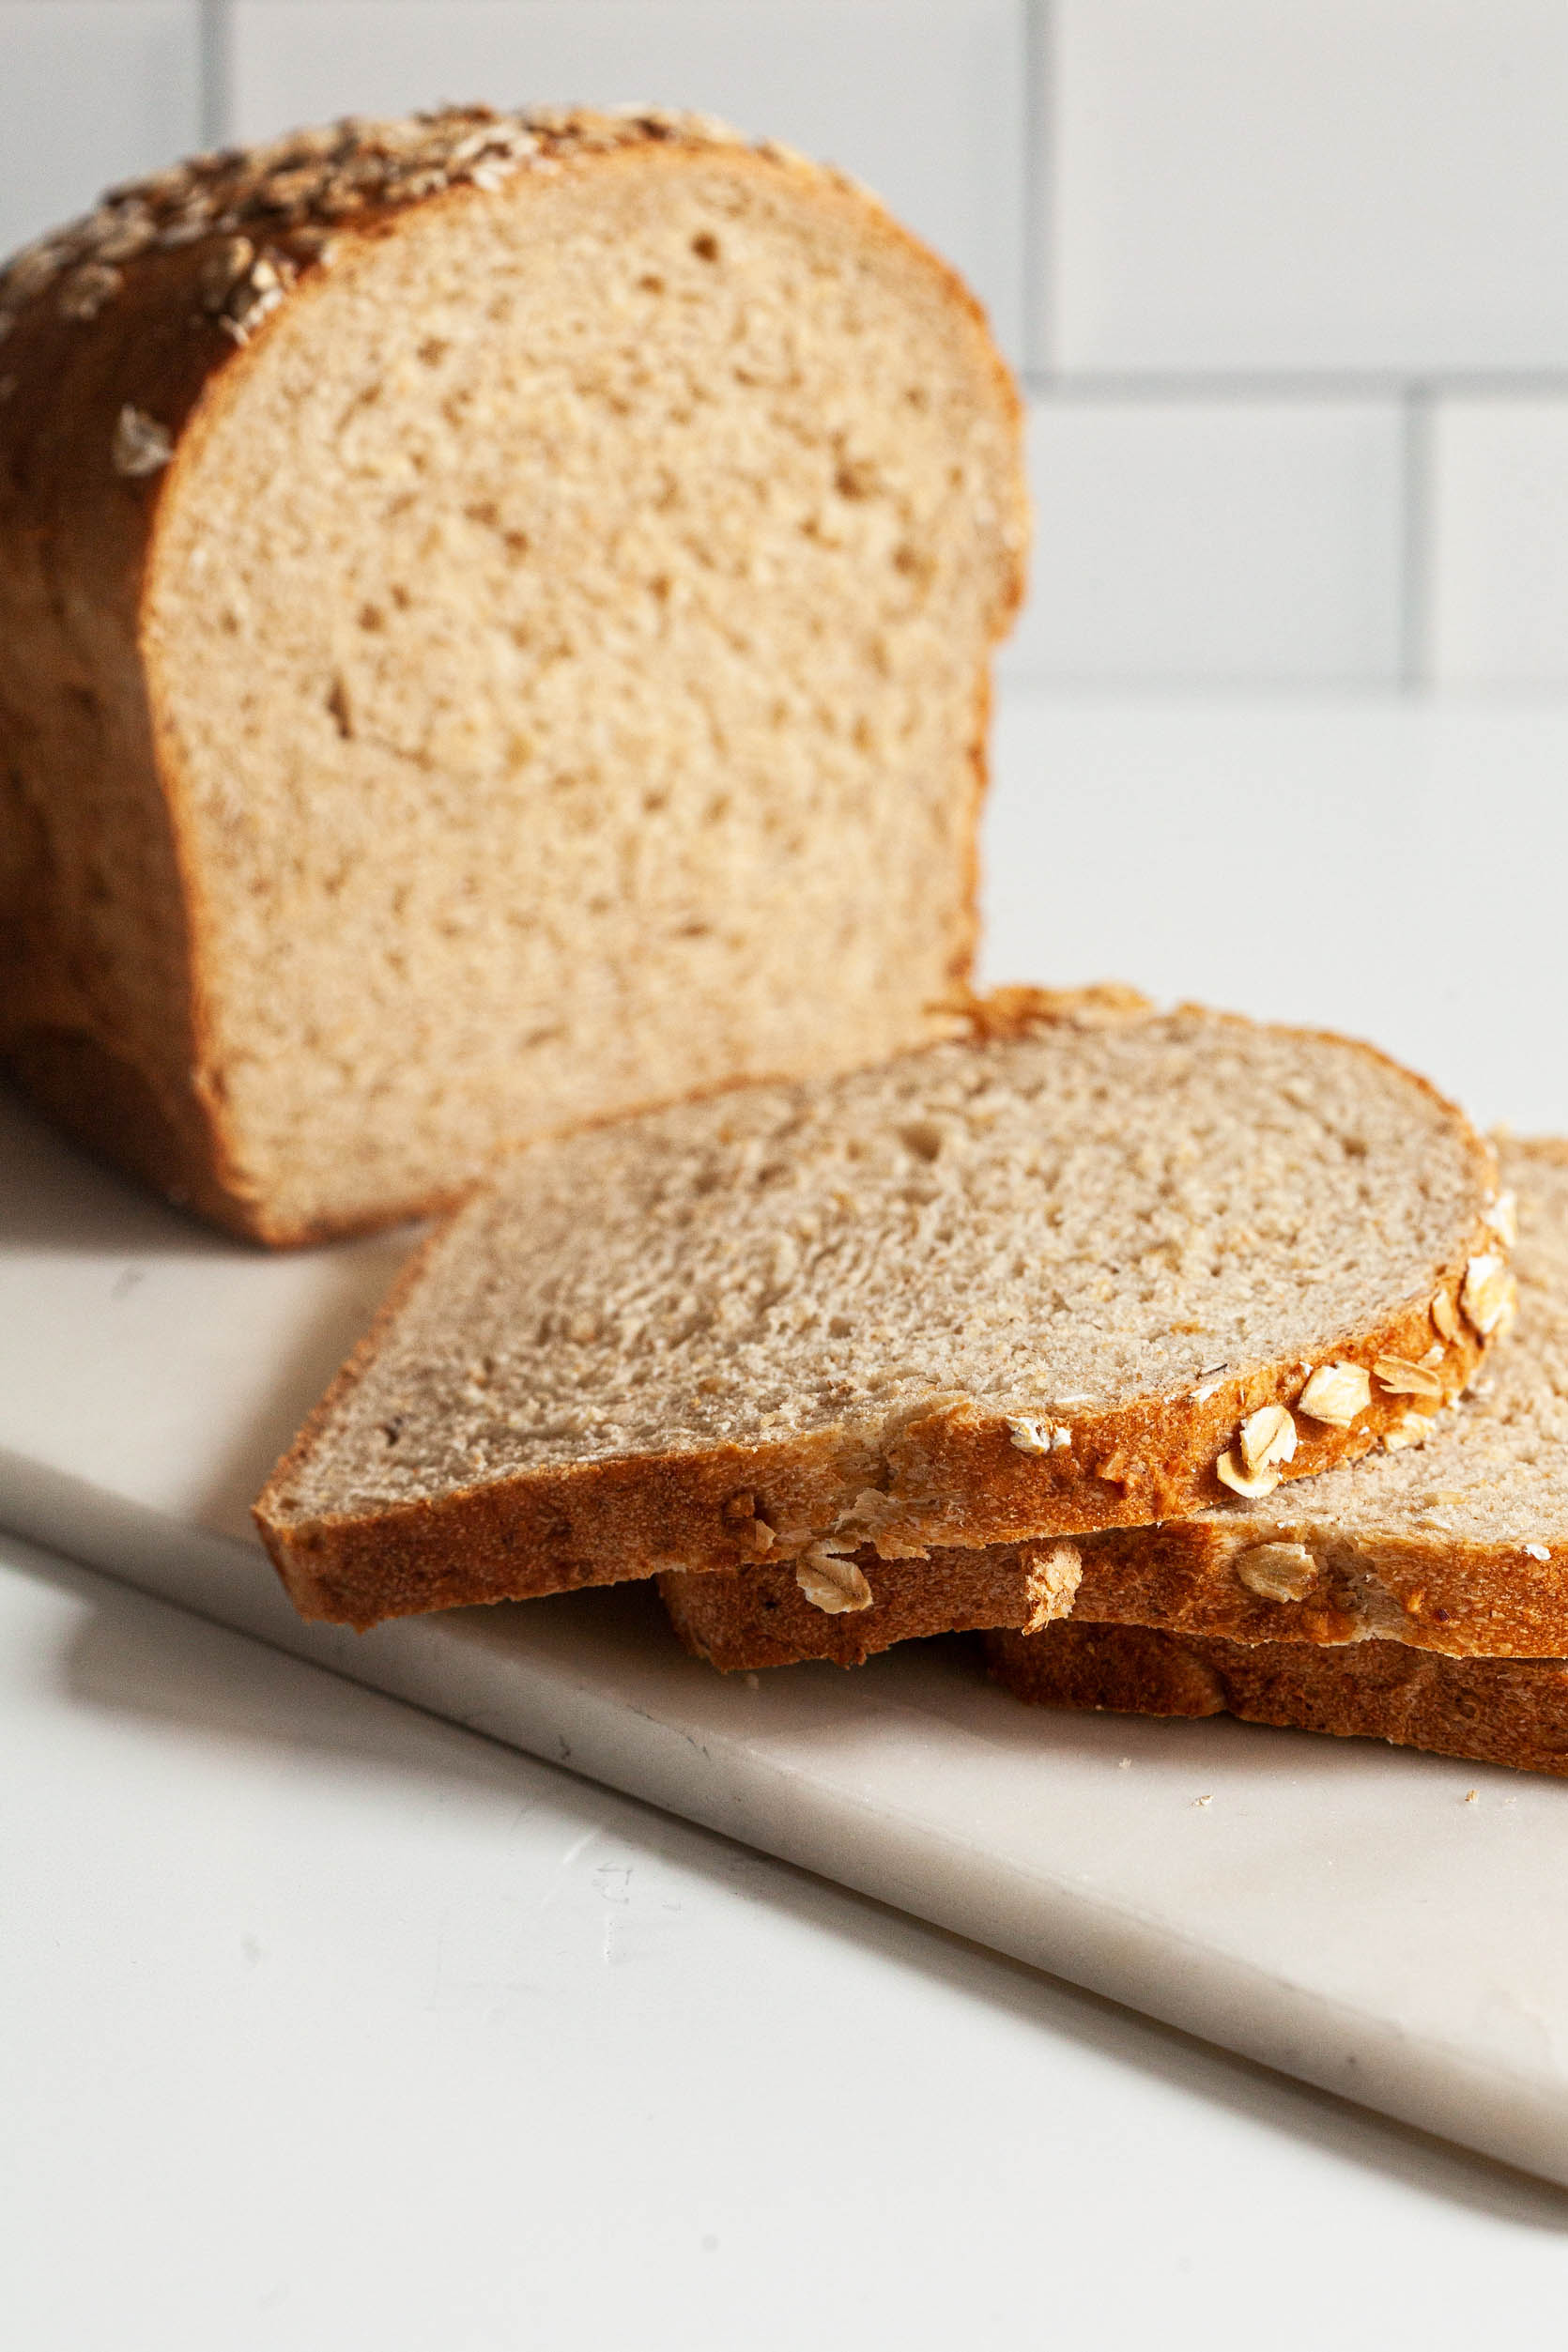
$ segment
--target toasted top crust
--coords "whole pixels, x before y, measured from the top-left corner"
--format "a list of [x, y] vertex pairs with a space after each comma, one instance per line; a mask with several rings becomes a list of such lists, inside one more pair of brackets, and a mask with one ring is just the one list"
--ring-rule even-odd
[[[194, 251], [196, 315], [182, 323], [194, 330], [205, 316], [240, 346], [307, 271], [332, 264], [345, 237], [371, 231], [407, 207], [468, 186], [491, 192], [518, 172], [546, 174], [579, 158], [652, 145], [694, 150], [743, 149], [774, 168], [805, 175], [878, 202], [846, 175], [773, 141], [748, 142], [728, 125], [699, 113], [639, 106], [612, 110], [550, 107], [505, 113], [472, 105], [389, 119], [356, 117], [292, 131], [270, 141], [196, 156], [110, 188], [92, 211], [18, 250], [0, 269], [0, 342], [40, 307], [67, 322], [90, 321], [139, 291], [163, 254]], [[115, 456], [115, 469], [131, 478], [158, 471], [159, 451], [132, 431]]]
[[[1182, 1514], [1240, 1482], [1256, 1489], [1367, 1449], [1389, 1422], [1386, 1404], [1344, 1427], [1290, 1415], [1315, 1364], [1432, 1348], [1431, 1299], [1460, 1288], [1485, 1238], [1492, 1158], [1450, 1104], [1366, 1047], [1198, 1012], [1085, 1020], [1082, 1011], [903, 1057], [877, 1070], [791, 1088], [752, 1088], [520, 1154], [439, 1237], [270, 1483], [257, 1516], [299, 1598], [383, 1614], [373, 1587], [400, 1607], [431, 1574], [448, 1601], [464, 1543], [477, 1598], [492, 1573], [514, 1593], [672, 1567], [705, 1569], [870, 1543], [884, 1557]], [[1458, 1321], [1437, 1353], [1438, 1393], [1455, 1394], [1474, 1365], [1479, 1334]], [[510, 1557], [480, 1570], [471, 1549], [481, 1527]]]

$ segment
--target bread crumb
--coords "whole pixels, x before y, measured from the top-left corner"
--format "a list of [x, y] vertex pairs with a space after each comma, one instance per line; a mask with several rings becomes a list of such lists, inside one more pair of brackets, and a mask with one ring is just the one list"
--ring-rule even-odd
[[1213, 1803], [1212, 1793], [1198, 1796], [1192, 1801], [1194, 1808], [1207, 1808]]
[[1479, 1791], [1473, 1788], [1465, 1794], [1464, 1802], [1468, 1805], [1476, 1805], [1479, 1801]]
[[1026, 1635], [1039, 1632], [1049, 1623], [1070, 1613], [1081, 1578], [1083, 1562], [1080, 1550], [1072, 1543], [1063, 1542], [1038, 1552], [1022, 1551], [1020, 1556], [1026, 1572], [1030, 1612], [1022, 1629]]

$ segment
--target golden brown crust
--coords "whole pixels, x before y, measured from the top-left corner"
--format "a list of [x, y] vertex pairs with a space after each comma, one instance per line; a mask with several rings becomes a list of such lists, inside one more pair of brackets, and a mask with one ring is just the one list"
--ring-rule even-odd
[[1568, 1663], [1561, 1659], [1445, 1659], [1379, 1639], [1332, 1651], [1288, 1643], [1251, 1644], [1175, 1635], [1139, 1627], [1067, 1622], [1032, 1636], [1002, 1631], [986, 1637], [991, 1673], [1013, 1695], [1031, 1703], [1188, 1718], [1228, 1713], [1249, 1721], [1345, 1736], [1376, 1737], [1443, 1755], [1525, 1770], [1568, 1775]]
[[[202, 882], [188, 854], [177, 760], [161, 731], [144, 655], [144, 605], [162, 528], [195, 439], [221, 422], [280, 306], [308, 300], [331, 269], [392, 233], [407, 210], [518, 196], [562, 171], [604, 171], [653, 156], [669, 170], [723, 152], [737, 172], [792, 176], [823, 203], [856, 209], [873, 236], [918, 255], [944, 297], [984, 328], [981, 309], [960, 279], [851, 181], [768, 142], [753, 147], [710, 118], [653, 109], [498, 114], [475, 107], [395, 123], [350, 122], [206, 158], [111, 192], [96, 213], [14, 256], [0, 278], [0, 1061], [79, 1137], [231, 1231], [280, 1247], [402, 1220], [448, 1204], [462, 1188], [387, 1202], [377, 1216], [281, 1220], [246, 1179], [234, 1145], [209, 1018]], [[154, 1135], [93, 1101], [94, 1050], [118, 1071], [122, 1111], [134, 1094], [161, 1107]], [[976, 850], [971, 835], [968, 921], [954, 947], [954, 979], [966, 979], [977, 924]], [[1011, 376], [986, 341], [995, 391], [1016, 420], [1022, 414]], [[983, 683], [974, 748], [976, 823], [985, 779]], [[1022, 596], [1022, 559], [997, 620], [999, 635]]]
[[[976, 1042], [1005, 1041], [1028, 1036], [1043, 1026], [1057, 1023], [1082, 1027], [1097, 1027], [1157, 1015], [1158, 1008], [1145, 993], [1121, 982], [1103, 982], [1054, 990], [1035, 984], [1004, 984], [981, 995], [964, 987], [957, 992], [952, 1004], [963, 1021], [965, 1031]], [[1205, 1014], [1206, 1019], [1217, 1020], [1233, 1017]]]
[[867, 1546], [853, 1558], [873, 1592], [869, 1606], [829, 1613], [807, 1599], [792, 1564], [716, 1571], [703, 1576], [667, 1572], [658, 1578], [658, 1591], [679, 1639], [688, 1652], [725, 1672], [759, 1669], [819, 1659], [851, 1668], [899, 1642], [945, 1633], [1022, 1626], [1032, 1616], [1030, 1545], [935, 1549], [925, 1562], [880, 1562]]
[[[832, 1431], [787, 1443], [573, 1465], [361, 1515], [299, 1519], [288, 1507], [287, 1489], [331, 1407], [324, 1404], [255, 1506], [262, 1536], [303, 1614], [362, 1625], [412, 1610], [523, 1597], [676, 1569], [700, 1574], [752, 1564], [758, 1556], [740, 1532], [755, 1523], [802, 1530], [799, 1548], [832, 1533], [850, 1499], [873, 1486], [888, 1498], [887, 1514], [864, 1558], [883, 1561], [926, 1553], [965, 1533], [978, 1546], [1179, 1518], [1224, 1499], [1215, 1468], [1241, 1420], [1266, 1403], [1294, 1403], [1302, 1383], [1296, 1361], [1228, 1379], [1200, 1404], [1185, 1393], [1082, 1416], [1070, 1449], [1039, 1456], [1018, 1450], [1008, 1420], [946, 1402], [906, 1422], [880, 1450], [850, 1448]], [[1287, 1475], [1299, 1476], [1364, 1453], [1402, 1417], [1407, 1399], [1376, 1397], [1354, 1431], [1304, 1430]], [[1381, 1354], [1408, 1354], [1428, 1315], [1424, 1304], [1361, 1330], [1335, 1348], [1341, 1359], [1369, 1363]], [[1474, 1372], [1482, 1343], [1467, 1330], [1451, 1351], [1456, 1389]], [[355, 1381], [375, 1352], [374, 1332], [339, 1379]], [[1433, 1286], [1455, 1281], [1463, 1263], [1435, 1269]]]
[[[1360, 1647], [1364, 1638], [1367, 1576], [1372, 1570], [1389, 1602], [1383, 1622], [1399, 1627], [1391, 1645], [1444, 1656], [1547, 1658], [1568, 1654], [1568, 1561], [1557, 1551], [1543, 1559], [1517, 1544], [1489, 1545], [1413, 1534], [1348, 1543], [1319, 1553], [1297, 1599], [1269, 1599], [1240, 1575], [1269, 1544], [1297, 1547], [1299, 1534], [1287, 1518], [1276, 1525], [1237, 1517], [1102, 1530], [1075, 1539], [1083, 1569], [1071, 1612], [1073, 1622], [1138, 1627], [1254, 1644]], [[1034, 1543], [933, 1550], [927, 1561], [881, 1560], [868, 1545], [852, 1556], [874, 1594], [870, 1607], [831, 1616], [810, 1605], [787, 1561], [700, 1576], [665, 1573], [659, 1591], [684, 1647], [727, 1672], [820, 1659], [853, 1667], [900, 1641], [947, 1631], [1022, 1627], [1034, 1610]]]
[[[1021, 1451], [1011, 1419], [939, 1398], [872, 1444], [829, 1431], [771, 1445], [640, 1456], [517, 1475], [439, 1499], [318, 1518], [298, 1513], [289, 1491], [342, 1397], [374, 1360], [396, 1308], [391, 1302], [256, 1502], [256, 1525], [301, 1613], [366, 1627], [385, 1617], [678, 1571], [701, 1576], [761, 1564], [753, 1530], [766, 1528], [774, 1560], [794, 1559], [823, 1539], [838, 1543], [868, 1489], [882, 1499], [875, 1528], [855, 1560], [884, 1576], [890, 1562], [1084, 1534], [1177, 1520], [1227, 1499], [1217, 1468], [1246, 1418], [1267, 1405], [1296, 1405], [1306, 1375], [1296, 1359], [1253, 1365], [1193, 1389], [1075, 1413], [1070, 1448]], [[1462, 1246], [1391, 1313], [1334, 1337], [1334, 1359], [1371, 1367], [1381, 1355], [1420, 1359], [1432, 1345], [1431, 1298], [1441, 1287], [1458, 1295], [1468, 1256], [1496, 1242], [1480, 1217]], [[1284, 1478], [1305, 1476], [1368, 1453], [1404, 1422], [1411, 1399], [1375, 1389], [1352, 1429], [1303, 1421]], [[1130, 992], [1013, 992], [1002, 1016], [1010, 1022], [1141, 1017]], [[1464, 1323], [1443, 1352], [1442, 1396], [1455, 1398], [1476, 1373], [1484, 1342]], [[1478, 1204], [1496, 1181], [1493, 1156], [1452, 1105], [1418, 1081], [1455, 1122], [1472, 1160]], [[976, 1002], [963, 1014], [981, 1037], [989, 1013]], [[917, 1592], [918, 1572], [899, 1590]]]
[[[1083, 1573], [1072, 1612], [1074, 1622], [1144, 1627], [1249, 1643], [1354, 1646], [1363, 1637], [1366, 1576], [1373, 1566], [1399, 1629], [1393, 1645], [1441, 1656], [1542, 1658], [1568, 1654], [1568, 1565], [1559, 1554], [1541, 1559], [1518, 1544], [1491, 1545], [1412, 1535], [1345, 1544], [1319, 1559], [1299, 1599], [1269, 1599], [1237, 1575], [1266, 1545], [1298, 1543], [1294, 1528], [1238, 1517], [1225, 1525], [1211, 1520], [1101, 1531], [1077, 1539]], [[807, 1601], [788, 1562], [698, 1577], [666, 1573], [660, 1593], [685, 1647], [727, 1672], [822, 1658], [851, 1667], [902, 1640], [946, 1631], [1022, 1626], [1031, 1613], [1031, 1544], [934, 1550], [927, 1562], [882, 1560], [867, 1546], [853, 1556], [874, 1593], [872, 1606], [853, 1614], [826, 1616]]]
[[1541, 1560], [1525, 1545], [1406, 1534], [1325, 1546], [1299, 1601], [1272, 1600], [1247, 1588], [1238, 1574], [1266, 1544], [1296, 1545], [1299, 1535], [1286, 1519], [1278, 1529], [1248, 1519], [1230, 1527], [1210, 1522], [1106, 1534], [1087, 1556], [1083, 1614], [1098, 1622], [1151, 1624], [1176, 1632], [1222, 1636], [1245, 1642], [1287, 1641], [1330, 1647], [1358, 1642], [1366, 1632], [1366, 1579], [1373, 1575], [1387, 1603], [1379, 1603], [1380, 1632], [1399, 1646], [1452, 1657], [1549, 1657], [1568, 1653], [1568, 1576], [1561, 1557]]

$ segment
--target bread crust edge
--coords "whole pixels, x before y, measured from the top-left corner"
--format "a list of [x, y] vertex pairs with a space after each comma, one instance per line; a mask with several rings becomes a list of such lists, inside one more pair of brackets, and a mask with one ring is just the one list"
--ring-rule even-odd
[[984, 1637], [988, 1669], [1000, 1686], [1029, 1704], [1191, 1719], [1227, 1713], [1249, 1722], [1337, 1736], [1376, 1738], [1445, 1756], [1568, 1776], [1568, 1661], [1438, 1657], [1379, 1640], [1330, 1652], [1298, 1644], [1248, 1644], [1127, 1626], [1081, 1625], [1068, 1622], [1030, 1637], [1003, 1631]]

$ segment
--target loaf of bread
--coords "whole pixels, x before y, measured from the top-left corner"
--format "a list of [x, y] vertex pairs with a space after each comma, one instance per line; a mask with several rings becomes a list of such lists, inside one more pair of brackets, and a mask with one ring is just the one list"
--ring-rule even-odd
[[[849, 1667], [905, 1638], [975, 1628], [1037, 1629], [1069, 1612], [1075, 1622], [1111, 1622], [1257, 1642], [1360, 1643], [1372, 1638], [1454, 1655], [1568, 1656], [1568, 1144], [1547, 1141], [1502, 1145], [1503, 1193], [1489, 1211], [1496, 1241], [1457, 1294], [1434, 1299], [1431, 1347], [1368, 1359], [1364, 1390], [1398, 1407], [1378, 1450], [1268, 1500], [1239, 1499], [1161, 1527], [1103, 1529], [1067, 1545], [1022, 1544], [935, 1552], [928, 1562], [877, 1561], [868, 1549], [854, 1556], [869, 1598], [853, 1613], [802, 1586], [788, 1568], [764, 1566], [709, 1576], [665, 1574], [659, 1589], [684, 1646], [728, 1671], [825, 1657]], [[1497, 1330], [1506, 1320], [1516, 1277], [1517, 1322], [1456, 1413], [1445, 1410], [1437, 1367], [1450, 1351], [1446, 1333], [1476, 1317]], [[1517, 1225], [1511, 1272], [1500, 1263]]]
[[990, 653], [1019, 602], [1026, 530], [1018, 398], [976, 304], [951, 272], [844, 177], [691, 115], [464, 112], [391, 123], [350, 122], [157, 173], [12, 261], [0, 279], [0, 1060], [74, 1132], [236, 1232], [284, 1243], [387, 1222], [457, 1195], [498, 1145], [748, 1078], [810, 1075], [870, 1062], [931, 1038], [971, 960]]
[[1002, 1631], [985, 1637], [991, 1672], [1013, 1695], [1036, 1704], [1173, 1717], [1204, 1717], [1225, 1712], [1254, 1723], [1347, 1736], [1374, 1737], [1446, 1756], [1568, 1776], [1568, 1660], [1438, 1656], [1378, 1638], [1338, 1649], [1299, 1642], [1248, 1643], [1120, 1624], [1079, 1623], [1075, 1619], [1031, 1637]]
[[[1360, 1454], [1406, 1423], [1411, 1396], [1355, 1367], [1417, 1362], [1423, 1403], [1453, 1398], [1472, 1376], [1483, 1339], [1477, 1269], [1497, 1265], [1484, 1218], [1495, 1177], [1491, 1153], [1433, 1090], [1362, 1045], [1190, 1010], [1163, 1017], [1111, 992], [1101, 1000], [982, 1007], [974, 1034], [847, 1076], [736, 1092], [523, 1149], [429, 1245], [263, 1494], [257, 1524], [303, 1613], [350, 1622], [682, 1569], [702, 1573], [777, 1560], [854, 1607], [866, 1579], [854, 1563], [1179, 1516]], [[1470, 1302], [1435, 1331], [1435, 1301]], [[1336, 1401], [1356, 1379], [1368, 1393], [1349, 1414]]]

